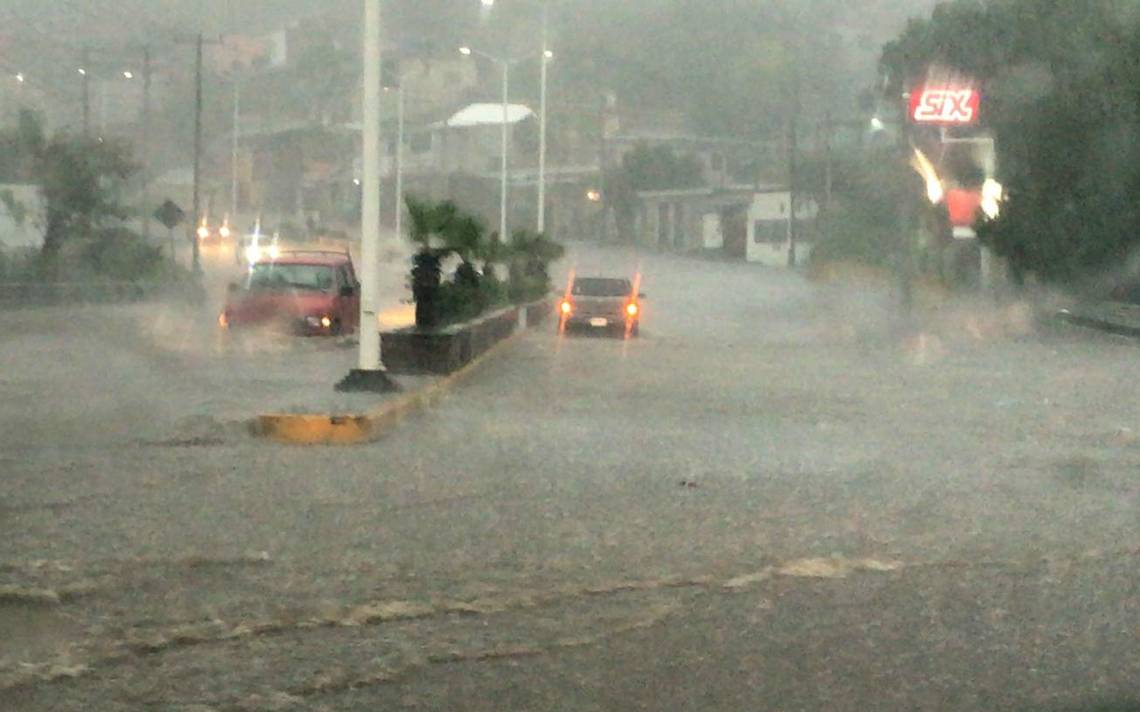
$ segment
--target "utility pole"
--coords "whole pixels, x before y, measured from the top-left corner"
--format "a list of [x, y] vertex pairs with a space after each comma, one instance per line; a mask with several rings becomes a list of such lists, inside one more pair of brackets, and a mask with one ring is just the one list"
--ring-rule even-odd
[[789, 243], [787, 259], [787, 267], [792, 268], [797, 267], [797, 257], [796, 253], [798, 233], [797, 216], [796, 212], [797, 204], [798, 180], [798, 121], [800, 110], [800, 77], [798, 68], [792, 68], [792, 102], [788, 140], [789, 200], [789, 218], [788, 233]]
[[200, 260], [199, 240], [196, 232], [200, 218], [200, 175], [202, 128], [202, 88], [203, 34], [199, 32], [196, 38], [195, 73], [195, 97], [193, 178], [192, 219], [190, 223], [192, 241], [192, 269], [195, 274], [200, 274], [202, 270]]
[[141, 168], [142, 188], [143, 240], [149, 240], [152, 214], [149, 191], [150, 187], [151, 157], [151, 86], [152, 76], [151, 57], [149, 47], [143, 46], [143, 89], [142, 112], [142, 154]]
[[240, 81], [236, 70], [233, 77], [233, 120], [231, 154], [231, 190], [230, 213], [231, 218], [236, 224], [239, 198], [239, 186], [238, 175], [240, 104]]
[[82, 95], [82, 120], [83, 134], [85, 137], [89, 136], [90, 130], [90, 88], [89, 79], [90, 75], [89, 60], [89, 51], [84, 47], [81, 56], [81, 64], [79, 71], [81, 75]]
[[405, 96], [402, 78], [398, 78], [397, 95], [397, 138], [395, 150], [395, 200], [394, 227], [397, 239], [402, 239], [403, 183], [403, 148], [405, 128]]
[[798, 163], [797, 152], [798, 152], [797, 125], [796, 118], [793, 114], [789, 130], [788, 150], [789, 172], [789, 218], [788, 233], [789, 243], [787, 259], [787, 266], [794, 269], [797, 263], [796, 252], [797, 239], [798, 235], [796, 208]]
[[502, 60], [502, 107], [500, 193], [500, 220], [499, 241], [503, 243], [508, 241], [507, 229], [508, 181], [508, 157], [509, 129], [508, 125], [509, 77], [510, 61]]
[[831, 206], [833, 183], [833, 126], [830, 111], [825, 113], [824, 126], [825, 172], [824, 199], [824, 210]]
[[609, 94], [603, 93], [601, 97], [599, 131], [599, 179], [601, 186], [602, 207], [598, 227], [598, 243], [608, 243], [608, 212], [612, 206], [608, 189], [607, 172], [608, 154], [607, 137], [610, 103]]
[[548, 44], [548, 5], [544, 3], [542, 18], [542, 42], [540, 96], [539, 148], [537, 198], [537, 233], [545, 233], [546, 160], [547, 146], [547, 95], [548, 65], [550, 58], [550, 52]]

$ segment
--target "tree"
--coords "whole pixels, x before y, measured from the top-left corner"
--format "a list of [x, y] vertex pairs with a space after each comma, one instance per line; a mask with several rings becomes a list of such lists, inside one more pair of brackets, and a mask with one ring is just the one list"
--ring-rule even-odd
[[[8, 156], [7, 169], [14, 177], [38, 184], [44, 203], [44, 242], [40, 254], [41, 276], [51, 279], [58, 277], [59, 259], [65, 245], [70, 242], [85, 242], [85, 255], [99, 254], [102, 250], [117, 247], [130, 238], [120, 225], [129, 213], [120, 199], [135, 168], [126, 146], [113, 142], [73, 137], [65, 134], [46, 137], [39, 116], [22, 110], [16, 131], [0, 140], [14, 152]], [[87, 264], [98, 272], [103, 262], [94, 258]]]
[[508, 290], [511, 301], [518, 303], [541, 298], [549, 293], [551, 287], [549, 273], [549, 265], [563, 256], [565, 249], [562, 245], [551, 240], [544, 235], [526, 230], [519, 230], [512, 234], [510, 245], [509, 283]]
[[1009, 259], [1016, 275], [1031, 271], [1058, 283], [1077, 284], [1123, 263], [1140, 245], [1140, 207], [1135, 198], [1140, 188], [1140, 15], [1132, 4], [1106, 0], [959, 0], [941, 5], [928, 20], [913, 21], [899, 38], [884, 48], [882, 60], [889, 95], [895, 96], [925, 74], [928, 67], [941, 65], [976, 77], [985, 86], [984, 120], [996, 136], [1001, 176], [1011, 195], [999, 218], [979, 230], [980, 237]]
[[411, 272], [411, 285], [416, 308], [415, 319], [417, 328], [428, 329], [438, 326], [440, 321], [439, 306], [442, 275], [442, 259], [449, 251], [443, 244], [443, 236], [458, 214], [458, 209], [453, 202], [431, 203], [418, 200], [409, 195], [405, 199], [409, 220], [409, 239], [418, 246]]

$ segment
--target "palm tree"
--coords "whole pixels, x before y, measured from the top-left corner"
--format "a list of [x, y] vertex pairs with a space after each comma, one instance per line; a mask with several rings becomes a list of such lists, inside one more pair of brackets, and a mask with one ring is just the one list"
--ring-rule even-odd
[[459, 214], [455, 216], [445, 227], [443, 237], [447, 249], [460, 258], [461, 263], [457, 269], [455, 277], [456, 285], [462, 288], [476, 290], [479, 286], [479, 274], [472, 262], [482, 250], [485, 243], [485, 229], [480, 221], [472, 216]]
[[416, 327], [427, 330], [438, 325], [440, 320], [439, 307], [441, 283], [441, 261], [451, 250], [443, 244], [443, 238], [459, 213], [457, 206], [449, 201], [434, 204], [420, 201], [408, 195], [405, 199], [409, 218], [409, 238], [420, 247], [414, 256], [411, 277], [413, 296], [416, 306]]
[[510, 268], [510, 293], [513, 301], [524, 301], [544, 296], [550, 289], [548, 265], [564, 256], [565, 249], [562, 245], [551, 240], [541, 233], [534, 233], [527, 230], [519, 230], [512, 234]]

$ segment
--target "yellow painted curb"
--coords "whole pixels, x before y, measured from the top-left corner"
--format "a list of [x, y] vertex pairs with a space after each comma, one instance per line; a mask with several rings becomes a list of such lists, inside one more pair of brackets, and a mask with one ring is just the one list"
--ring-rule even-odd
[[398, 395], [374, 409], [362, 414], [342, 415], [318, 414], [266, 414], [257, 416], [251, 425], [251, 431], [256, 436], [287, 444], [308, 445], [340, 445], [359, 444], [374, 441], [393, 428], [406, 416], [423, 410], [438, 402], [453, 387], [467, 378], [490, 356], [512, 342], [526, 330], [520, 330], [513, 333], [461, 368], [420, 389]]

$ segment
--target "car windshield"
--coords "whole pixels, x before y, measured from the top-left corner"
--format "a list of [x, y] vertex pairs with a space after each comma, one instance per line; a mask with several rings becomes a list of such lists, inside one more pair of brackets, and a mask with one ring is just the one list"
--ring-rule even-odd
[[252, 290], [272, 290], [295, 289], [325, 291], [330, 291], [333, 287], [335, 279], [333, 267], [323, 265], [264, 262], [253, 265], [249, 273], [248, 288]]
[[574, 281], [572, 292], [573, 296], [598, 297], [629, 297], [632, 289], [629, 280], [619, 279], [583, 278]]

